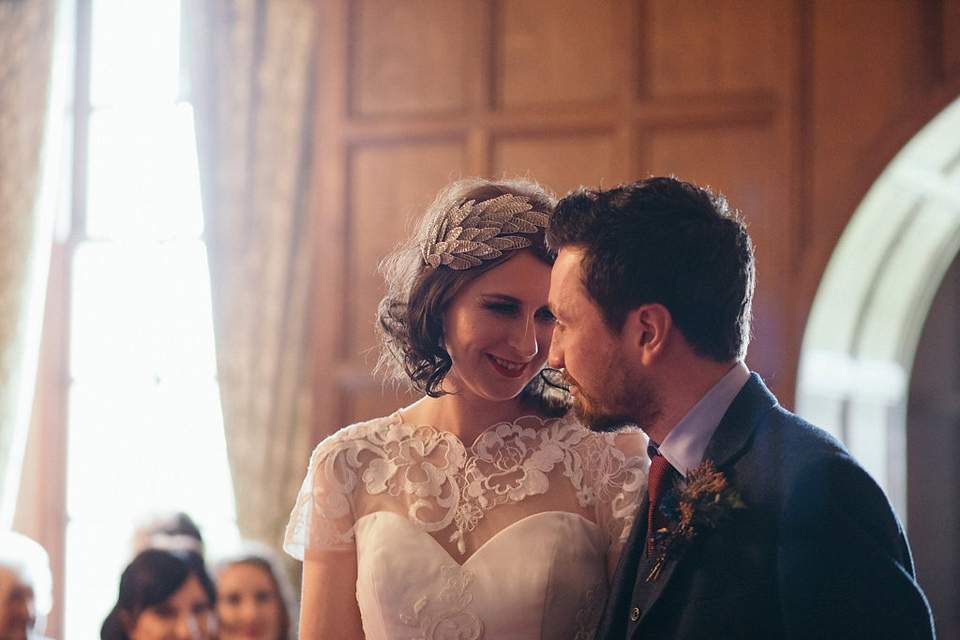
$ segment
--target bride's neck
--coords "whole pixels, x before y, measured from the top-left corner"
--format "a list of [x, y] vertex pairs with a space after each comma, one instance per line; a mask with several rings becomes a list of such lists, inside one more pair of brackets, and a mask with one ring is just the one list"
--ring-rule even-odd
[[471, 445], [479, 435], [491, 426], [503, 422], [514, 422], [518, 417], [537, 412], [518, 397], [501, 403], [475, 399], [468, 399], [462, 394], [447, 394], [438, 398], [426, 397], [400, 412], [406, 421], [421, 424], [429, 424], [437, 428], [454, 434], [467, 445]]

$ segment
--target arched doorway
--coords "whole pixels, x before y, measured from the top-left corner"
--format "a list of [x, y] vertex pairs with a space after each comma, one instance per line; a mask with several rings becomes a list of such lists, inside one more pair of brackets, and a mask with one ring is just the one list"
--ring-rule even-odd
[[[797, 412], [840, 438], [886, 490], [902, 521], [908, 525], [920, 582], [931, 600], [940, 638], [960, 638], [960, 462], [960, 388], [937, 384], [935, 392], [951, 398], [931, 399], [930, 378], [960, 379], [960, 363], [952, 362], [958, 373], [938, 377], [937, 372], [952, 361], [945, 356], [960, 346], [960, 300], [953, 289], [960, 286], [960, 267], [952, 267], [960, 249], [960, 103], [958, 99], [933, 119], [897, 155], [878, 178], [851, 219], [832, 256], [814, 300], [802, 344], [796, 401]], [[910, 384], [930, 387], [930, 393], [918, 393]], [[956, 402], [956, 412], [942, 412]]]

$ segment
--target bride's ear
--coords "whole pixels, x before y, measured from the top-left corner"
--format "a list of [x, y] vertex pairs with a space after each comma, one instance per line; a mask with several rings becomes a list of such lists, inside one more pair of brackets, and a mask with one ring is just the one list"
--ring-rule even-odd
[[629, 355], [636, 362], [644, 366], [649, 366], [659, 361], [665, 352], [669, 336], [672, 329], [672, 316], [664, 305], [657, 303], [650, 303], [641, 306], [629, 312], [626, 318], [621, 335]]

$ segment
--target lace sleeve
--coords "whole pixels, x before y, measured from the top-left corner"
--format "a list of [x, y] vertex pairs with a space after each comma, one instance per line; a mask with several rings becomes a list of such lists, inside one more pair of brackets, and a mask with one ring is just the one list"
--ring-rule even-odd
[[645, 452], [646, 436], [638, 430], [631, 430], [615, 434], [605, 434], [598, 437], [599, 444], [594, 463], [589, 466], [595, 474], [593, 479], [597, 501], [595, 506], [597, 522], [608, 535], [611, 549], [619, 552], [627, 540], [643, 495], [646, 490], [649, 461]]
[[355, 548], [354, 532], [355, 512], [354, 499], [358, 475], [355, 452], [357, 424], [342, 430], [325, 439], [315, 449], [311, 457], [305, 478], [301, 486], [286, 529], [283, 547], [285, 551], [295, 558], [302, 560], [306, 549], [329, 551], [343, 551]]

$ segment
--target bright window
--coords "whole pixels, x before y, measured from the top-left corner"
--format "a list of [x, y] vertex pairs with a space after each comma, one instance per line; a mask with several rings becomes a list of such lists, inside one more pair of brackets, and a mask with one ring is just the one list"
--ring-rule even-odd
[[200, 524], [210, 549], [235, 541], [235, 510], [226, 454], [216, 375], [209, 285], [200, 202], [191, 106], [176, 99], [179, 73], [179, 1], [86, 0], [92, 9], [89, 34], [77, 34], [80, 42], [90, 42], [89, 76], [76, 79], [90, 87], [85, 196], [72, 237], [68, 435], [65, 640], [99, 638], [99, 627], [114, 602], [120, 573], [130, 559], [134, 528], [155, 513], [185, 511]]

